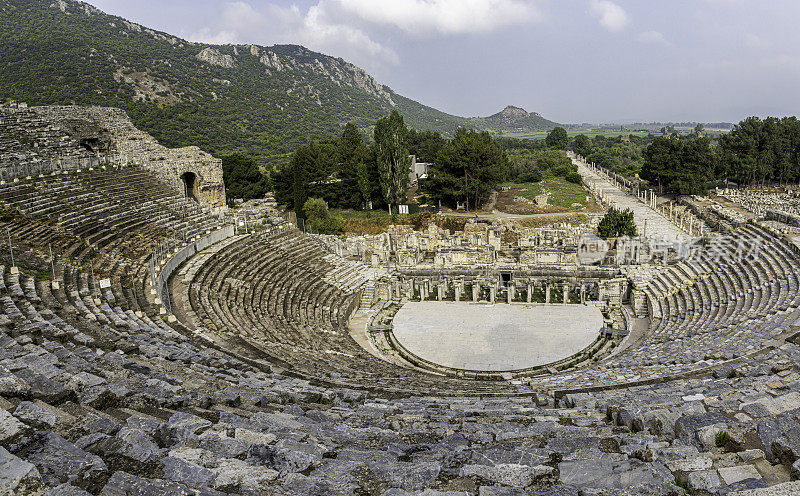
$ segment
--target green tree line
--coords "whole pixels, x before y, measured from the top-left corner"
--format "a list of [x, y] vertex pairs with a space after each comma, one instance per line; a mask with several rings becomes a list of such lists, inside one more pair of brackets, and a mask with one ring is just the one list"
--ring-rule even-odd
[[455, 206], [457, 202], [468, 202], [471, 208], [482, 205], [498, 185], [508, 177], [510, 168], [506, 153], [489, 133], [460, 129], [449, 140], [436, 132], [408, 129], [402, 116], [395, 110], [389, 115], [381, 118], [376, 122], [371, 136], [364, 135], [354, 124], [347, 124], [337, 140], [313, 141], [296, 149], [288, 165], [274, 171], [271, 176], [277, 201], [298, 212], [301, 217], [306, 217], [305, 206], [308, 199], [315, 198], [323, 201], [331, 208], [363, 209], [371, 202], [374, 208], [384, 208], [406, 202], [409, 183], [410, 155], [416, 156], [417, 161], [432, 163], [424, 189], [425, 195], [432, 200], [450, 206]]

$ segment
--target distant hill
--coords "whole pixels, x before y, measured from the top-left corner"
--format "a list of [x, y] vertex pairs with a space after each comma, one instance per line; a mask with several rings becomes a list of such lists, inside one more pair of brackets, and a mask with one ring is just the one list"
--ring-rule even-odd
[[71, 104], [113, 106], [126, 110], [135, 124], [169, 147], [196, 145], [213, 154], [241, 151], [254, 155], [262, 164], [283, 160], [287, 154], [310, 139], [326, 139], [338, 135], [347, 121], [367, 130], [380, 117], [397, 108], [411, 127], [450, 133], [460, 126], [496, 131], [553, 127], [551, 122], [536, 114], [517, 115], [508, 109], [488, 118], [465, 118], [444, 113], [397, 94], [351, 63], [294, 45], [214, 45], [194, 43], [107, 14], [85, 3], [72, 0], [0, 0], [0, 101], [11, 99], [34, 105]]
[[499, 132], [526, 132], [548, 130], [558, 125], [557, 123], [546, 119], [538, 113], [529, 113], [524, 109], [509, 105], [501, 111], [486, 118], [473, 118], [473, 122], [478, 126], [487, 129]]

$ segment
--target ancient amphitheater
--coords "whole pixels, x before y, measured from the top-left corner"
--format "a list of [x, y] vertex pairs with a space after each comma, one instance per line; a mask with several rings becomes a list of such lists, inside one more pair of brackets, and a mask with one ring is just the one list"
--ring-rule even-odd
[[[716, 200], [689, 199], [687, 205], [668, 204], [582, 162], [579, 169], [589, 190], [607, 203], [633, 207], [647, 242], [606, 251], [580, 229], [569, 227], [526, 229], [472, 222], [456, 233], [432, 227], [421, 233], [399, 226], [380, 236], [340, 239], [306, 234], [267, 211], [227, 211], [219, 162], [196, 149], [167, 150], [133, 127], [123, 113], [106, 108], [0, 108], [0, 494], [65, 495], [480, 495], [800, 495], [800, 349], [798, 341], [800, 258], [794, 196], [721, 192]], [[467, 330], [474, 341], [465, 340], [462, 327], [487, 314], [490, 320]]]

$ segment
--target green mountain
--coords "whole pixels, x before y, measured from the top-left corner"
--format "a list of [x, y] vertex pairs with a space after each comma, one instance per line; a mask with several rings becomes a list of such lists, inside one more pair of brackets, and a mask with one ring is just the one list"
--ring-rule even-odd
[[[194, 43], [107, 14], [83, 2], [71, 0], [0, 0], [0, 101], [11, 99], [34, 105], [72, 104], [114, 106], [126, 110], [136, 125], [170, 147], [194, 144], [213, 154], [240, 151], [254, 155], [264, 164], [282, 160], [295, 148], [311, 139], [323, 139], [337, 136], [347, 121], [365, 129], [395, 108], [405, 116], [408, 126], [450, 133], [459, 126], [502, 131], [508, 126], [504, 119], [455, 117], [397, 94], [351, 63], [294, 45], [214, 45]], [[553, 124], [542, 119], [545, 128]]]
[[475, 123], [476, 127], [480, 127], [497, 132], [527, 132], [544, 130], [548, 130], [558, 125], [557, 123], [546, 119], [537, 113], [529, 113], [525, 110], [521, 108], [508, 105], [502, 111], [485, 118], [477, 118], [473, 119]]

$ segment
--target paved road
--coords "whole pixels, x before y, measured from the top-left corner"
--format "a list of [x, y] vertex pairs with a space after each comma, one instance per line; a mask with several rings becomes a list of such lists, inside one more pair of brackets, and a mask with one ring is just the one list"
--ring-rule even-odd
[[574, 164], [578, 165], [578, 171], [588, 183], [592, 184], [601, 189], [606, 198], [616, 207], [624, 210], [629, 208], [633, 211], [638, 233], [650, 236], [664, 235], [669, 239], [685, 239], [689, 236], [666, 218], [643, 203], [633, 196], [617, 188], [609, 181], [591, 169], [584, 163], [572, 157]]

